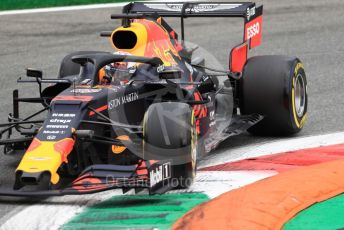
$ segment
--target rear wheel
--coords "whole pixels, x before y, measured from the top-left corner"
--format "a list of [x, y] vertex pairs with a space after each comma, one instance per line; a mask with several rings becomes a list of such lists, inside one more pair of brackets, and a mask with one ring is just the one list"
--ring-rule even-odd
[[172, 178], [174, 179], [173, 184], [179, 188], [186, 188], [191, 185], [196, 173], [196, 158], [198, 146], [197, 135], [195, 127], [195, 117], [188, 104], [173, 102], [162, 103], [152, 104], [145, 113], [144, 120], [144, 159], [165, 160], [170, 160], [172, 163]]
[[241, 83], [242, 96], [241, 105], [241, 114], [248, 114], [257, 113], [264, 116], [263, 120], [252, 127], [248, 131], [254, 134], [263, 135], [289, 135], [297, 133], [303, 128], [307, 115], [307, 106], [308, 102], [307, 91], [307, 82], [305, 72], [301, 62], [298, 58], [283, 56], [257, 56], [249, 59], [245, 66]]

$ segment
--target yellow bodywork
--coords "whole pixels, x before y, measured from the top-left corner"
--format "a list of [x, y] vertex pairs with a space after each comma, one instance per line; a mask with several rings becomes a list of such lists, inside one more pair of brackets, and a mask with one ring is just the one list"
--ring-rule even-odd
[[[110, 42], [115, 49], [118, 50], [129, 53], [136, 56], [144, 56], [145, 54], [146, 46], [148, 41], [148, 37], [146, 27], [142, 24], [133, 22], [130, 27], [126, 28], [124, 27], [120, 27], [113, 31], [113, 32], [110, 38]], [[135, 46], [131, 49], [121, 49], [115, 46], [112, 40], [113, 36], [119, 31], [130, 31], [134, 33], [137, 37], [137, 42]]]
[[[58, 183], [60, 177], [57, 173], [58, 169], [61, 165], [66, 160], [64, 156], [68, 155], [70, 153], [61, 153], [56, 150], [58, 150], [55, 145], [60, 142], [48, 141], [40, 141], [37, 139], [35, 139], [37, 146], [31, 150], [29, 148], [23, 157], [19, 165], [15, 171], [29, 172], [27, 173], [46, 172], [44, 171], [50, 172], [51, 176], [51, 183], [55, 184]], [[65, 139], [60, 141], [65, 141]]]

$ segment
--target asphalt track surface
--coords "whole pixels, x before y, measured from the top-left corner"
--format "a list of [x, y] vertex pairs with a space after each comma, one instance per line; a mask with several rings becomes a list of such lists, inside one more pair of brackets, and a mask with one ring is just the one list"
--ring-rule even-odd
[[[263, 42], [261, 46], [249, 54], [253, 55], [276, 54], [293, 55], [299, 57], [304, 63], [308, 80], [309, 106], [309, 119], [302, 132], [297, 136], [307, 136], [335, 132], [344, 130], [344, 81], [343, 74], [344, 52], [344, 25], [344, 2], [339, 0], [326, 1], [298, 0], [283, 1], [265, 0], [257, 3], [264, 3]], [[46, 77], [55, 77], [61, 60], [65, 55], [73, 51], [84, 50], [91, 50], [112, 51], [107, 39], [98, 37], [100, 31], [114, 29], [120, 23], [109, 19], [110, 14], [119, 12], [118, 8], [112, 9], [101, 9], [33, 14], [0, 16], [0, 88], [1, 108], [0, 112], [1, 122], [6, 122], [8, 113], [12, 107], [11, 96], [13, 88], [19, 88], [22, 96], [30, 96], [35, 95], [37, 88], [33, 85], [18, 85], [15, 80], [20, 76], [25, 76], [25, 67], [35, 67], [43, 69]], [[230, 49], [241, 41], [243, 28], [242, 20], [222, 19], [191, 19], [186, 22], [186, 40], [196, 43], [213, 53], [222, 64], [227, 63]], [[0, 178], [1, 186], [7, 186], [12, 183], [14, 170], [21, 156], [8, 156], [0, 155]], [[212, 154], [216, 154], [226, 151], [229, 155], [231, 147], [274, 140], [274, 137], [252, 137], [248, 133], [226, 141]], [[37, 201], [28, 199], [0, 198], [0, 218], [14, 210], [19, 205], [29, 205]], [[33, 113], [37, 109], [32, 106], [23, 106], [21, 112], [27, 114]], [[177, 21], [172, 21], [171, 25], [178, 25]]]

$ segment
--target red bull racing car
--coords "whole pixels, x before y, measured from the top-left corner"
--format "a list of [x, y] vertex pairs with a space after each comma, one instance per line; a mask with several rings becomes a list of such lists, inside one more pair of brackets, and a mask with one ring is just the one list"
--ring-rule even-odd
[[[262, 17], [263, 7], [251, 2], [235, 3], [138, 3], [134, 2], [125, 6], [122, 13], [111, 15], [112, 19], [122, 20], [122, 25], [114, 30], [102, 32], [101, 36], [108, 37], [116, 52], [81, 51], [67, 55], [62, 61], [57, 78], [43, 78], [41, 70], [27, 69], [27, 77], [18, 79], [18, 83], [32, 83], [40, 85], [37, 98], [20, 98], [17, 90], [13, 90], [13, 112], [8, 115], [9, 123], [2, 124], [0, 144], [4, 146], [4, 154], [25, 152], [15, 172], [15, 181], [12, 189], [0, 189], [0, 196], [54, 196], [92, 193], [112, 189], [134, 190], [148, 189], [150, 194], [163, 193], [173, 188], [187, 188], [195, 178], [197, 159], [216, 148], [220, 142], [246, 131], [258, 135], [290, 135], [298, 132], [303, 128], [307, 115], [307, 81], [302, 63], [298, 58], [283, 56], [259, 56], [248, 58], [248, 51], [260, 45], [262, 37]], [[206, 65], [204, 57], [195, 55], [196, 46], [188, 47], [184, 41], [184, 20], [193, 17], [239, 17], [244, 19], [243, 42], [231, 50], [228, 71], [218, 70]], [[19, 103], [40, 103], [43, 109], [25, 118], [20, 116]], [[168, 17], [178, 17], [181, 21], [181, 36], [165, 22]], [[37, 119], [38, 114], [46, 113], [44, 121]]]

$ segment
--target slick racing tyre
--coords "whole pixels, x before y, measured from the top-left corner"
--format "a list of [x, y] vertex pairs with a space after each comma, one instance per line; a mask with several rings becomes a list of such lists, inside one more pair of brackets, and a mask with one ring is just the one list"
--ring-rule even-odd
[[257, 56], [249, 59], [245, 65], [241, 82], [241, 114], [250, 114], [257, 113], [264, 116], [263, 120], [247, 130], [251, 133], [259, 135], [290, 135], [299, 132], [303, 127], [307, 117], [307, 106], [308, 102], [307, 93], [307, 82], [305, 72], [302, 64], [298, 58], [283, 56]]
[[172, 182], [173, 187], [182, 188], [188, 188], [192, 183], [196, 173], [196, 158], [198, 146], [197, 135], [195, 125], [195, 118], [192, 110], [187, 104], [175, 102], [166, 102], [160, 103], [152, 104], [145, 113], [143, 126], [144, 142], [144, 159], [160, 160], [164, 161], [165, 160], [171, 162]]

